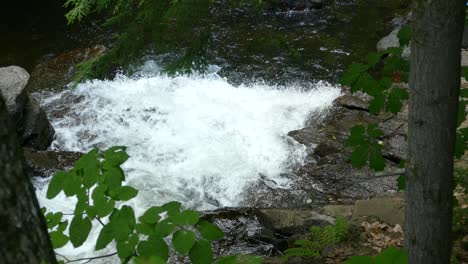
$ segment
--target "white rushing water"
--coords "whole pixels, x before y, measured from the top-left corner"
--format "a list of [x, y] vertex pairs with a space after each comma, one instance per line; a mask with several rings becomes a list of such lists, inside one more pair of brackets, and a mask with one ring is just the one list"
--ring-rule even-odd
[[[102, 149], [117, 145], [128, 146], [129, 160], [123, 165], [127, 176], [127, 184], [135, 187], [141, 192], [131, 203], [138, 214], [148, 207], [173, 200], [181, 201], [185, 206], [200, 209], [210, 209], [220, 206], [235, 206], [241, 201], [243, 189], [259, 180], [261, 174], [277, 183], [277, 188], [288, 188], [289, 180], [281, 177], [281, 173], [288, 172], [292, 165], [301, 163], [305, 156], [305, 147], [288, 138], [287, 133], [292, 130], [301, 128], [311, 112], [326, 109], [339, 94], [339, 89], [324, 83], [318, 83], [306, 88], [292, 85], [288, 87], [277, 87], [260, 84], [233, 86], [214, 73], [203, 76], [188, 76], [170, 77], [161, 74], [143, 75], [134, 78], [120, 77], [112, 81], [94, 81], [81, 84], [75, 89], [43, 98], [42, 103], [50, 111], [64, 112], [62, 116], [52, 115], [51, 120], [56, 132], [56, 140], [53, 145], [56, 149], [86, 152], [95, 146]], [[73, 200], [67, 200], [62, 194], [53, 200], [45, 200], [46, 188], [40, 188], [41, 184], [37, 183], [40, 203], [52, 211], [72, 212], [74, 205]], [[78, 249], [74, 249], [69, 245], [57, 251], [72, 258], [95, 255], [92, 244], [88, 243]], [[98, 232], [94, 228], [89, 241], [95, 241]]]

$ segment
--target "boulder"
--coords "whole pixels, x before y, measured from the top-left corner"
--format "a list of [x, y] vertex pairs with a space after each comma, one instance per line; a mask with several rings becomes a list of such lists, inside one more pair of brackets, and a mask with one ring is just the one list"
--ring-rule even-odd
[[23, 147], [24, 146], [42, 150], [47, 149], [53, 139], [54, 133], [55, 133], [45, 113], [40, 107], [37, 101], [28, 94], [25, 88], [29, 79], [29, 74], [22, 68], [15, 66], [11, 66], [0, 68], [0, 93], [5, 99], [8, 111], [12, 118], [16, 121], [16, 126], [19, 140]]
[[21, 119], [23, 114], [23, 110], [28, 99], [27, 92], [25, 88], [28, 82], [30, 75], [23, 68], [16, 66], [11, 66], [7, 67], [0, 68], [0, 91], [5, 101], [7, 108], [8, 112], [13, 116], [14, 120]]

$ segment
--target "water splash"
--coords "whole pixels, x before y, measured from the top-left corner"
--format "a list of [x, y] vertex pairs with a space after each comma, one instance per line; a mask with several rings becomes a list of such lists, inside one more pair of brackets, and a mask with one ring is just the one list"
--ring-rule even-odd
[[[174, 200], [181, 201], [185, 206], [203, 210], [223, 206], [235, 206], [241, 201], [243, 189], [263, 178], [275, 183], [277, 188], [287, 188], [290, 182], [280, 174], [290, 171], [293, 164], [302, 163], [306, 155], [304, 146], [295, 142], [287, 136], [288, 132], [301, 127], [311, 112], [326, 109], [339, 94], [339, 90], [326, 83], [317, 83], [306, 88], [297, 86], [277, 87], [260, 84], [233, 86], [215, 73], [202, 76], [188, 76], [170, 77], [159, 74], [149, 74], [147, 69], [132, 78], [121, 76], [112, 81], [91, 81], [80, 85], [75, 89], [65, 91], [59, 94], [46, 96], [41, 99], [49, 114], [56, 133], [56, 139], [52, 147], [56, 149], [85, 152], [95, 147], [103, 149], [116, 145], [128, 146], [129, 159], [124, 165], [128, 184], [135, 187], [140, 191], [138, 196], [130, 202], [138, 215], [151, 206]], [[36, 182], [37, 192], [41, 205], [53, 211], [72, 212], [75, 200], [65, 198], [63, 193], [53, 200], [45, 199], [45, 183]], [[69, 245], [58, 251], [69, 257], [83, 257], [102, 254], [93, 253], [93, 243], [88, 243], [76, 250]], [[98, 229], [95, 225], [88, 241], [96, 241]]]

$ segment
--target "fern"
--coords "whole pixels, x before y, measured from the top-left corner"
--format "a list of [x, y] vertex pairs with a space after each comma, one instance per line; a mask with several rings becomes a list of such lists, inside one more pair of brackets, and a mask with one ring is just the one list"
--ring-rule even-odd
[[314, 226], [310, 228], [310, 234], [311, 239], [306, 239], [296, 240], [294, 243], [295, 247], [287, 249], [284, 253], [286, 259], [290, 257], [295, 256], [308, 257], [319, 256], [322, 251], [327, 247], [331, 245], [334, 245], [343, 241], [347, 238], [349, 227], [347, 220], [343, 217], [337, 217], [334, 225], [328, 225], [324, 227]]
[[316, 257], [320, 256], [320, 253], [318, 251], [306, 248], [302, 248], [290, 248], [286, 250], [285, 251], [285, 258], [294, 257]]

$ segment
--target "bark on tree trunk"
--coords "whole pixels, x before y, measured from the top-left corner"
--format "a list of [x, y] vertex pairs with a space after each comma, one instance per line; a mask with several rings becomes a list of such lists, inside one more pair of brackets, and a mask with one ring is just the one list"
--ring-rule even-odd
[[450, 263], [451, 247], [452, 203], [453, 181], [453, 161], [458, 100], [460, 85], [460, 54], [465, 12], [465, 0], [414, 0], [412, 27], [411, 62], [408, 141], [409, 147], [407, 166], [406, 209], [406, 229], [405, 240], [409, 255], [409, 264], [433, 264]]
[[56, 264], [55, 255], [47, 232], [47, 228], [31, 183], [26, 174], [22, 154], [16, 139], [16, 131], [9, 117], [3, 99], [0, 95], [0, 263], [5, 264], [32, 263], [38, 263]]

